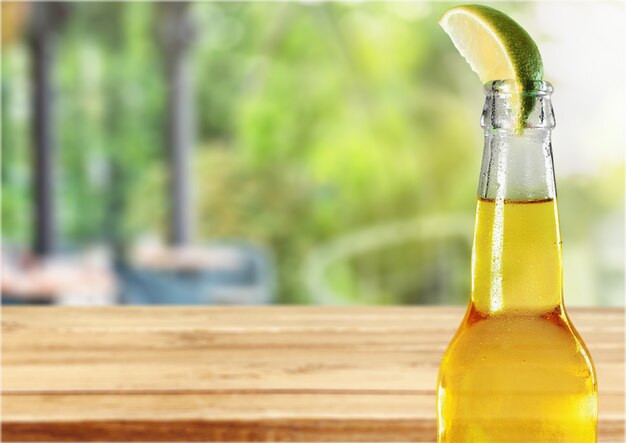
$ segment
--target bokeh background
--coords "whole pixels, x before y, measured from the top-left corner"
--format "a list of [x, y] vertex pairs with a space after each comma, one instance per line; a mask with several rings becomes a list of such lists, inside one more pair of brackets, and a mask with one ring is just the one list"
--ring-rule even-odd
[[[471, 240], [482, 143], [479, 119], [483, 102], [482, 86], [436, 22], [451, 3], [333, 3], [305, 1], [282, 3], [142, 2], [2, 3], [2, 295], [4, 304], [236, 304], [247, 303], [465, 304], [468, 298]], [[623, 2], [498, 2], [496, 7], [514, 17], [536, 40], [544, 58], [545, 78], [553, 84], [557, 124], [553, 141], [564, 245], [566, 303], [570, 305], [624, 305], [624, 173], [625, 69], [624, 3]]]

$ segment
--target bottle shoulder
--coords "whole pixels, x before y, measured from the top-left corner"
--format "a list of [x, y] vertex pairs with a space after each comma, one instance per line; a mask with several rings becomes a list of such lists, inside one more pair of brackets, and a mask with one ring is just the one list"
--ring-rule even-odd
[[522, 381], [530, 373], [542, 374], [542, 377], [554, 378], [555, 383], [563, 383], [567, 378], [572, 384], [580, 383], [595, 386], [596, 382], [595, 370], [589, 352], [567, 316], [563, 311], [541, 315], [508, 315], [482, 316], [473, 311], [471, 306], [445, 353], [440, 369], [440, 379], [445, 376], [450, 379], [464, 379], [472, 372], [492, 373], [496, 378], [502, 376], [511, 380], [521, 377]]

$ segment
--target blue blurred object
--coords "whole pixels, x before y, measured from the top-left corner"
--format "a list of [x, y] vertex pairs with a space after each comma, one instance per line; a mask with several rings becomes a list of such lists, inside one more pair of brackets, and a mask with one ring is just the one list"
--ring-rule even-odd
[[238, 243], [208, 245], [207, 248], [228, 248], [232, 256], [237, 258], [236, 266], [229, 268], [220, 267], [214, 268], [210, 267], [197, 269], [151, 269], [141, 268], [125, 263], [118, 263], [115, 268], [118, 279], [120, 292], [119, 302], [123, 304], [152, 305], [196, 305], [219, 304], [269, 304], [275, 296], [275, 274], [272, 259], [266, 251], [256, 246]]

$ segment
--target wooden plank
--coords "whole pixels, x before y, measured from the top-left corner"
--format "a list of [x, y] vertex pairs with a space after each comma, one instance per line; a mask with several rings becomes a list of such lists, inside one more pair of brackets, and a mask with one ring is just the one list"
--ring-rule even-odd
[[[284, 426], [290, 423], [292, 428], [304, 427], [310, 429], [297, 438], [301, 441], [360, 441], [364, 440], [393, 441], [434, 441], [435, 425], [433, 418], [434, 404], [434, 391], [370, 393], [338, 391], [319, 394], [314, 390], [307, 392], [260, 392], [249, 391], [187, 394], [175, 392], [168, 395], [152, 393], [126, 394], [123, 399], [124, 417], [120, 418], [120, 395], [116, 393], [89, 395], [77, 401], [78, 394], [47, 395], [44, 402], [39, 395], [10, 395], [5, 397], [5, 414], [12, 419], [2, 427], [5, 439], [28, 440], [31, 433], [24, 434], [25, 429], [45, 437], [46, 441], [63, 441], [63, 434], [71, 439], [88, 439], [83, 425], [105, 433], [111, 440], [120, 441], [148, 440], [181, 441], [171, 435], [177, 434], [190, 436], [188, 427], [197, 427], [200, 438], [210, 441], [237, 441], [247, 434], [264, 432], [266, 437], [254, 437], [263, 440], [292, 438], [294, 433], [285, 434]], [[612, 394], [603, 396], [600, 428], [601, 442], [623, 436], [623, 394]], [[167, 432], [146, 434], [150, 424], [158, 426], [167, 422]], [[227, 440], [224, 431], [230, 426], [236, 426], [228, 435], [236, 440]], [[34, 410], [41, 419], [35, 421], [32, 417]], [[368, 429], [362, 425], [366, 420], [370, 423]], [[105, 431], [108, 425], [113, 426], [113, 430]], [[401, 422], [401, 428], [395, 428]]]
[[[56, 393], [46, 392], [5, 395], [4, 413], [14, 421], [22, 423], [31, 421], [32, 413], [35, 409], [41, 422], [70, 421], [80, 416], [83, 421], [120, 420], [120, 401], [123, 396], [125, 420], [206, 420], [211, 421], [234, 420], [252, 420], [260, 418], [302, 419], [315, 418], [350, 420], [361, 418], [392, 420], [397, 419], [411, 419], [419, 421], [431, 421], [435, 405], [435, 390], [386, 390], [349, 390], [285, 389], [268, 390], [250, 389], [246, 390], [218, 390], [186, 392], [182, 391], [139, 391], [121, 394], [114, 391], [97, 393], [89, 392]], [[601, 404], [601, 416], [610, 421], [619, 421], [623, 416], [623, 397], [621, 393], [604, 394]], [[46, 402], [41, 402], [42, 395], [46, 395]], [[89, 402], [89, 409], [84, 409], [85, 402]]]
[[[291, 326], [301, 329], [334, 328], [347, 327], [354, 329], [419, 327], [425, 325], [444, 330], [455, 330], [466, 308], [458, 307], [421, 306], [417, 307], [400, 306], [380, 307], [266, 306], [242, 307], [193, 307], [171, 306], [150, 307], [112, 306], [95, 308], [91, 307], [4, 307], [3, 323], [7, 328], [23, 326], [46, 329], [63, 327], [98, 330], [116, 328], [129, 328], [134, 330], [155, 327], [159, 329], [197, 327], [211, 329], [245, 330], [257, 328], [279, 328]], [[568, 313], [578, 328], [586, 327], [624, 326], [624, 308], [569, 308]]]
[[[254, 308], [117, 308], [4, 308], [3, 325], [3, 436], [5, 440], [38, 441], [103, 441], [435, 441], [435, 381], [440, 358], [464, 312], [459, 308], [319, 308], [286, 307]], [[572, 309], [570, 314], [589, 347], [596, 363], [600, 389], [600, 442], [624, 441], [624, 318], [622, 309]]]

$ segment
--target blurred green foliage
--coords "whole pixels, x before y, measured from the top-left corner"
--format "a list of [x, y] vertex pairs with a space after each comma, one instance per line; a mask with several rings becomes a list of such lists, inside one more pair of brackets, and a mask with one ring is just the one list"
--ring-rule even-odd
[[[280, 280], [278, 301], [307, 302], [312, 300], [302, 280], [303, 267], [311, 250], [356, 230], [432, 214], [473, 214], [483, 135], [478, 120], [483, 99], [468, 69], [436, 22], [448, 5], [439, 3], [202, 3], [193, 4], [193, 17], [197, 27], [193, 51], [197, 146], [193, 156], [198, 241], [239, 239], [267, 246], [275, 256]], [[162, 61], [154, 36], [154, 2], [112, 3], [73, 3], [69, 20], [59, 38], [55, 81], [58, 86], [59, 198], [63, 241], [72, 246], [103, 240], [116, 245], [120, 253], [142, 232], [165, 232], [167, 206], [164, 134], [165, 92]], [[447, 246], [459, 260], [441, 276], [432, 267], [434, 256], [422, 252], [439, 248], [411, 240], [337, 265], [328, 278], [356, 301], [372, 279], [376, 280], [367, 302], [454, 302], [465, 298], [468, 290], [469, 242], [455, 239]], [[3, 238], [13, 243], [28, 243], [30, 230], [28, 59], [24, 41], [3, 52]], [[589, 215], [581, 213], [570, 238], [585, 236], [598, 216], [615, 210], [616, 186], [623, 181], [623, 169], [588, 182], [559, 181], [561, 194], [587, 195]], [[461, 281], [445, 299], [432, 300], [428, 277]], [[609, 202], [597, 201], [594, 190], [600, 185], [610, 189]], [[401, 271], [401, 279], [382, 278]], [[564, 218], [577, 209], [565, 206]]]

